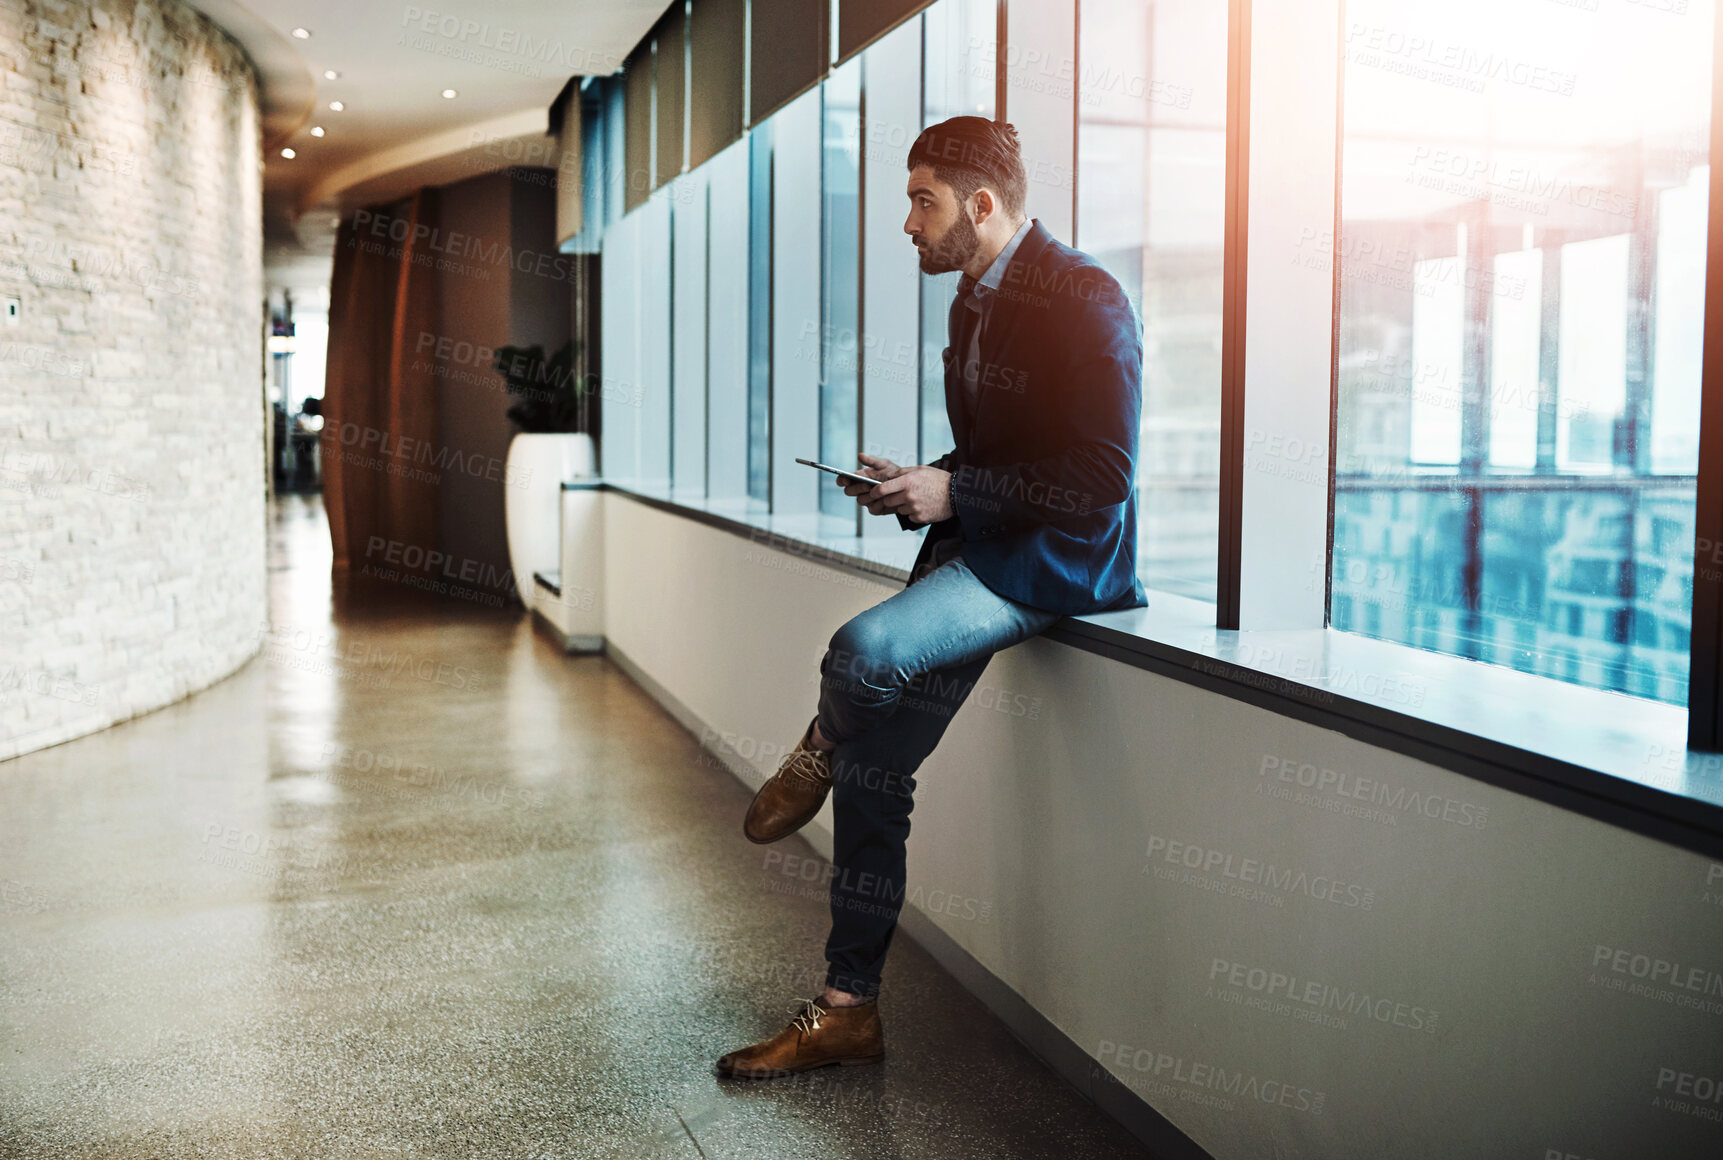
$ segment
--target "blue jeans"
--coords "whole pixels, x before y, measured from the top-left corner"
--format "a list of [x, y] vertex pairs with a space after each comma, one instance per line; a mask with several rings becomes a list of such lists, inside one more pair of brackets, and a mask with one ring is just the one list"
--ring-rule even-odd
[[832, 927], [827, 946], [827, 985], [855, 994], [877, 994], [882, 968], [905, 896], [905, 849], [916, 773], [996, 652], [1044, 630], [1062, 615], [1008, 600], [991, 591], [971, 572], [959, 554], [913, 580], [905, 589], [847, 622], [835, 633], [820, 666], [819, 730], [837, 746], [833, 754], [834, 870], [830, 891]]

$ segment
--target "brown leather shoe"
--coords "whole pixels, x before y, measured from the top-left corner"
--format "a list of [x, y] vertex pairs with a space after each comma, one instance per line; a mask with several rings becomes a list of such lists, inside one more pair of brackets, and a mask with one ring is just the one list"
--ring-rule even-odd
[[773, 1078], [830, 1065], [861, 1065], [877, 1063], [883, 1059], [883, 1039], [877, 1001], [854, 1007], [823, 1007], [813, 999], [797, 1000], [797, 1014], [786, 1029], [768, 1040], [720, 1057], [715, 1066], [716, 1074], [744, 1078]]
[[763, 844], [773, 842], [797, 831], [816, 815], [824, 802], [833, 780], [830, 754], [813, 748], [809, 739], [815, 722], [811, 721], [802, 738], [784, 760], [776, 774], [760, 788], [749, 807], [743, 823], [743, 833], [752, 843]]

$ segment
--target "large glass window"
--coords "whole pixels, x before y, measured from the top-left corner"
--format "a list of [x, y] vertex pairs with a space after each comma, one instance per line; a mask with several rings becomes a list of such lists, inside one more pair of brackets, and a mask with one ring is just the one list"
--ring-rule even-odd
[[[862, 197], [863, 333], [858, 347], [862, 368], [861, 449], [903, 464], [922, 462], [919, 437], [921, 385], [919, 344], [922, 276], [914, 247], [902, 228], [908, 212], [906, 154], [921, 129], [922, 100], [921, 55], [923, 36], [921, 20], [912, 20], [867, 48], [862, 55], [867, 114], [859, 147], [863, 158]], [[903, 536], [896, 520], [862, 518], [862, 535], [893, 541]]]
[[602, 470], [609, 478], [632, 480], [640, 478], [641, 407], [633, 404], [643, 397], [644, 389], [638, 338], [641, 321], [638, 278], [640, 245], [638, 236], [643, 218], [637, 213], [619, 218], [604, 231], [601, 250], [602, 306], [600, 321], [602, 372], [602, 441], [600, 449]]
[[1139, 516], [1138, 572], [1148, 586], [1210, 601], [1216, 596], [1227, 115], [1228, 12], [1225, 4], [1194, 0], [1142, 4], [1139, 0], [1080, 0], [1076, 246], [1094, 256], [1120, 281], [1144, 325], [1143, 407], [1138, 468]]
[[816, 87], [789, 102], [772, 116], [772, 209], [771, 504], [773, 513], [800, 516], [818, 512], [821, 476], [795, 463], [817, 449], [820, 444], [822, 251], [822, 91]]
[[750, 498], [770, 503], [771, 330], [772, 308], [772, 169], [771, 124], [769, 120], [751, 129], [748, 136], [750, 169], [748, 228], [749, 245], [748, 374], [747, 407], [748, 416], [747, 491]]
[[[1687, 696], [1707, 239], [1713, 26], [1716, 2], [1551, 4], [1543, 0], [1348, 0], [1342, 24], [1341, 108], [1318, 100], [1320, 170], [1295, 173], [1271, 149], [1252, 179], [1251, 270], [1282, 244], [1304, 269], [1336, 259], [1333, 538], [1325, 540], [1320, 492], [1288, 539], [1313, 602], [1330, 542], [1332, 628], [1680, 705]], [[674, 478], [738, 510], [771, 509], [833, 532], [855, 507], [787, 463], [794, 454], [850, 462], [858, 448], [926, 462], [951, 448], [941, 357], [957, 275], [920, 276], [901, 234], [903, 155], [921, 127], [958, 114], [996, 115], [996, 61], [1005, 57], [1007, 103], [1045, 128], [1048, 99], [1069, 100], [1075, 139], [1073, 243], [1116, 274], [1144, 325], [1138, 564], [1146, 586], [1210, 601], [1217, 597], [1229, 45], [1228, 6], [1200, 0], [1072, 0], [1076, 37], [1040, 56], [997, 44], [998, 0], [938, 0], [673, 188], [705, 190], [709, 205], [661, 196], [605, 227], [601, 366], [607, 381], [604, 470], [650, 487]], [[1314, 197], [1296, 246], [1279, 241], [1256, 199], [1290, 196], [1330, 169], [1326, 140], [1336, 110], [1340, 114], [1339, 227]], [[608, 84], [591, 182], [621, 188], [621, 105]], [[1276, 302], [1260, 293], [1245, 320], [1274, 334]], [[1326, 269], [1322, 284], [1316, 375], [1327, 366]], [[1264, 68], [1288, 50], [1265, 39], [1251, 50]], [[1272, 397], [1272, 375], [1254, 376], [1250, 402]], [[891, 521], [862, 520], [866, 535], [896, 536]], [[1318, 603], [1297, 610], [1298, 627], [1315, 627]], [[1247, 494], [1246, 521], [1274, 506]], [[1033, 85], [1038, 105], [1009, 96]], [[1241, 588], [1270, 582], [1250, 569]]]
[[636, 314], [636, 365], [639, 377], [639, 434], [635, 480], [651, 486], [667, 487], [671, 484], [672, 398], [671, 284], [672, 256], [670, 200], [661, 193], [653, 196], [635, 211], [638, 266], [634, 275]]
[[671, 429], [671, 483], [678, 495], [701, 500], [707, 495], [708, 404], [707, 393], [708, 347], [706, 329], [708, 313], [708, 168], [678, 176], [666, 187], [672, 222], [671, 267], [671, 325], [670, 330], [672, 402]]
[[1674, 702], [1686, 701], [1706, 223], [1713, 5], [1561, 5], [1532, 0], [1349, 0], [1346, 19], [1332, 626], [1598, 687]]
[[708, 393], [707, 430], [708, 498], [738, 502], [748, 495], [749, 421], [749, 231], [731, 224], [750, 221], [749, 178], [750, 142], [745, 138], [732, 143], [701, 167], [709, 173], [706, 294]]
[[[857, 463], [859, 382], [859, 248], [861, 59], [857, 57], [833, 71], [824, 84], [823, 135], [822, 302], [819, 454], [822, 462], [848, 466]], [[819, 487], [821, 511], [850, 520], [857, 518], [857, 502], [835, 486]]]
[[[995, 116], [997, 17], [997, 0], [939, 0], [923, 16], [924, 43], [923, 128], [957, 115]], [[953, 448], [953, 437], [946, 409], [942, 352], [948, 342], [948, 311], [958, 289], [958, 272], [921, 278], [922, 323], [921, 360], [922, 401], [921, 462], [928, 462]]]

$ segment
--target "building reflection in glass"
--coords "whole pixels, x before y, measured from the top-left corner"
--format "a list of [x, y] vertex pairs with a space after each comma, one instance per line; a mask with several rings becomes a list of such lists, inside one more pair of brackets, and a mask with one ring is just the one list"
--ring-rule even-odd
[[1686, 701], [1705, 254], [1713, 5], [1693, 3], [1682, 17], [1640, 6], [1563, 7], [1534, 0], [1460, 0], [1440, 7], [1392, 0], [1351, 0], [1347, 10], [1341, 222], [1338, 245], [1341, 302], [1331, 618], [1333, 627], [1672, 703]]
[[1211, 602], [1215, 599], [1218, 541], [1228, 28], [1227, 6], [1202, 0], [1081, 0], [1078, 50], [1077, 247], [1094, 256], [1120, 281], [1144, 325], [1143, 407], [1139, 457], [1139, 572], [1147, 586]]

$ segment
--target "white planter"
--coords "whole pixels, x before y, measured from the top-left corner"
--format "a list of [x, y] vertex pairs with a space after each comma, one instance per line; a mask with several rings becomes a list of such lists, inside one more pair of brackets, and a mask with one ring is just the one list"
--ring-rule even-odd
[[590, 434], [516, 434], [510, 444], [505, 474], [505, 520], [510, 563], [522, 602], [530, 610], [539, 596], [533, 573], [557, 571], [561, 565], [561, 483], [595, 475], [595, 446]]

